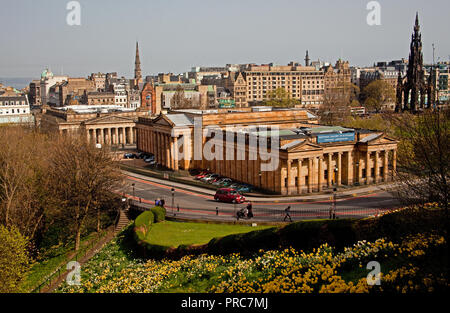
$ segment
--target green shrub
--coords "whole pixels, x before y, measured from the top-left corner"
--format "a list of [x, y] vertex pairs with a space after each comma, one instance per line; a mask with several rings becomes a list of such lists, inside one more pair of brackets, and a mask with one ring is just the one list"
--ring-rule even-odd
[[134, 225], [135, 234], [137, 235], [139, 241], [144, 240], [151, 226], [155, 219], [154, 215], [152, 211], [146, 211], [142, 213], [136, 218]]
[[10, 228], [0, 225], [0, 282], [0, 293], [12, 293], [20, 291], [20, 285], [30, 267], [30, 260], [27, 249], [29, 243], [28, 239], [21, 234], [15, 227]]
[[151, 212], [153, 212], [155, 218], [155, 222], [157, 223], [165, 220], [166, 213], [166, 209], [162, 207], [158, 206], [157, 207], [153, 207], [151, 210]]

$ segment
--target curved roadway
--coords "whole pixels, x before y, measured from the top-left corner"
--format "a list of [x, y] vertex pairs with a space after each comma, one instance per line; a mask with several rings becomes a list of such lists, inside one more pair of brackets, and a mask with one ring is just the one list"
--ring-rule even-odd
[[[174, 215], [185, 218], [215, 220], [231, 221], [235, 220], [235, 211], [240, 209], [246, 206], [246, 204], [236, 204], [215, 202], [213, 196], [177, 188], [174, 194], [173, 207], [172, 204], [172, 197], [171, 186], [142, 178], [127, 176], [127, 182], [129, 186], [134, 182], [134, 199], [138, 201], [142, 201], [143, 205], [153, 206], [156, 199], [161, 198], [165, 200], [165, 204], [169, 216]], [[327, 200], [304, 202], [293, 201], [292, 198], [282, 202], [267, 198], [257, 202], [253, 202], [254, 221], [261, 221], [282, 222], [285, 216], [284, 210], [288, 206], [292, 207], [290, 214], [293, 220], [306, 219], [329, 218], [329, 209], [333, 202], [332, 200]], [[337, 217], [361, 217], [380, 214], [384, 210], [392, 209], [400, 206], [398, 200], [394, 198], [392, 194], [384, 191], [380, 191], [373, 194], [343, 199], [336, 200], [336, 213]], [[129, 197], [133, 198], [132, 186], [125, 192]], [[218, 208], [218, 216], [216, 209]]]

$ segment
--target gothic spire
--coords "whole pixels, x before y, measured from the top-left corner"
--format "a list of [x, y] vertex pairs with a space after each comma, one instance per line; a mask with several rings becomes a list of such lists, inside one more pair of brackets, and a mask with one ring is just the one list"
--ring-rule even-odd
[[135, 80], [138, 82], [142, 82], [142, 76], [141, 72], [139, 50], [138, 42], [136, 42], [136, 49], [135, 66]]
[[309, 52], [310, 51], [306, 50], [305, 65], [306, 66], [310, 66], [310, 63]]

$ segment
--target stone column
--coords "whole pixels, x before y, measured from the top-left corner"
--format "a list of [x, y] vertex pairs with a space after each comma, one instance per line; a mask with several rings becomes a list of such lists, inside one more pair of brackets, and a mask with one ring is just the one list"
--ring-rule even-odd
[[287, 193], [289, 196], [292, 192], [292, 177], [291, 172], [292, 160], [287, 160]]
[[312, 193], [313, 181], [313, 168], [312, 170], [313, 164], [313, 158], [308, 158], [308, 193]]
[[178, 156], [179, 152], [178, 143], [178, 139], [179, 138], [175, 137], [173, 139], [173, 144], [174, 150], [173, 148], [174, 156], [173, 154], [174, 164], [174, 170], [178, 171], [179, 169], [179, 163]]
[[342, 154], [340, 151], [338, 154], [337, 168], [338, 168], [337, 186], [341, 186], [342, 182]]
[[130, 143], [133, 144], [135, 143], [134, 138], [135, 137], [134, 134], [134, 127], [130, 127]]
[[370, 165], [370, 160], [371, 152], [367, 151], [366, 154], [366, 177], [365, 184], [369, 184], [369, 178], [371, 173], [370, 168], [371, 170]]
[[383, 156], [384, 154], [383, 165], [383, 181], [386, 182], [388, 181], [388, 150], [384, 150]]
[[374, 182], [377, 183], [378, 183], [379, 177], [379, 160], [378, 162], [379, 155], [379, 151], [375, 151], [374, 172]]
[[297, 177], [298, 187], [297, 185], [298, 191], [297, 189], [298, 194], [301, 194], [302, 192], [302, 183], [301, 185], [302, 179], [302, 159], [298, 159], [297, 166]]
[[396, 161], [397, 157], [397, 152], [395, 149], [391, 151], [393, 151], [393, 159], [392, 163], [393, 171], [393, 177], [396, 177], [396, 167], [397, 159]]
[[353, 152], [349, 151], [347, 153], [347, 185], [352, 185], [353, 183], [353, 166], [352, 153]]
[[169, 135], [165, 134], [164, 136], [165, 140], [165, 144], [166, 158], [166, 167], [171, 168], [171, 161], [170, 144], [170, 139]]
[[319, 192], [322, 191], [323, 185], [324, 167], [323, 169], [323, 159], [324, 158], [320, 157], [318, 159], [318, 190]]
[[332, 184], [332, 180], [333, 172], [334, 172], [332, 168], [332, 153], [328, 153], [328, 163], [327, 168], [328, 172], [327, 183], [327, 187], [330, 188]]

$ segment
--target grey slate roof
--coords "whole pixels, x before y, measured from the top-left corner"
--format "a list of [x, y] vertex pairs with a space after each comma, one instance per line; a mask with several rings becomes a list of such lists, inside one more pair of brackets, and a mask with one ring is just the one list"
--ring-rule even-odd
[[172, 121], [175, 125], [176, 126], [188, 126], [193, 125], [193, 122], [187, 115], [183, 114], [167, 114], [166, 117]]

